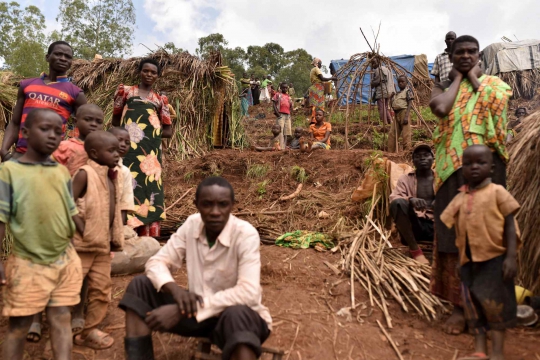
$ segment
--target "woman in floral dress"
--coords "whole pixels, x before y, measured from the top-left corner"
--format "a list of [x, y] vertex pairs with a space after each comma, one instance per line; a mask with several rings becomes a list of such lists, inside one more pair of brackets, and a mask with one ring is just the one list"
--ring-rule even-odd
[[160, 221], [165, 219], [164, 197], [161, 162], [162, 153], [161, 148], [162, 138], [170, 138], [172, 134], [171, 121], [167, 99], [151, 89], [161, 73], [160, 65], [156, 60], [147, 58], [140, 61], [139, 69], [141, 81], [139, 85], [129, 86], [120, 84], [114, 97], [113, 126], [123, 126], [129, 131], [131, 142], [131, 149], [122, 161], [130, 169], [133, 177], [133, 184], [136, 215], [128, 217], [128, 225], [136, 229], [140, 236], [160, 237]]

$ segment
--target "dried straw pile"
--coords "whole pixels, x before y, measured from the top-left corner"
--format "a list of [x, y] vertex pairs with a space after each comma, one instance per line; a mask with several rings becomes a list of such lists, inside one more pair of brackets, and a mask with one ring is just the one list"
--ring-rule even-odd
[[16, 102], [18, 89], [17, 88], [17, 83], [21, 80], [11, 72], [4, 71], [0, 71], [0, 130], [3, 130], [11, 118], [13, 108]]
[[523, 98], [529, 100], [533, 98], [537, 90], [540, 86], [540, 68], [534, 69], [501, 73], [497, 74], [503, 81], [510, 85], [513, 90], [513, 98], [516, 99]]
[[536, 112], [524, 119], [521, 126], [522, 130], [509, 146], [510, 156], [508, 175], [509, 190], [521, 205], [517, 218], [520, 228], [523, 241], [523, 247], [520, 252], [520, 278], [524, 287], [536, 293], [540, 292], [540, 174], [540, 112]]
[[[240, 123], [238, 93], [232, 73], [228, 67], [222, 65], [221, 54], [213, 53], [207, 61], [186, 53], [170, 54], [163, 50], [147, 55], [159, 62], [163, 71], [154, 88], [159, 92], [165, 91], [171, 104], [175, 109], [178, 117], [174, 123], [174, 134], [169, 144], [169, 149], [181, 159], [196, 156], [201, 156], [214, 146], [223, 146], [242, 147], [245, 143], [244, 132]], [[120, 59], [104, 59], [91, 61], [75, 60], [69, 75], [73, 78], [73, 82], [83, 89], [89, 102], [99, 105], [105, 111], [106, 123], [112, 119], [113, 95], [119, 84], [133, 85], [139, 83], [138, 66], [141, 58], [131, 58], [126, 60]]]

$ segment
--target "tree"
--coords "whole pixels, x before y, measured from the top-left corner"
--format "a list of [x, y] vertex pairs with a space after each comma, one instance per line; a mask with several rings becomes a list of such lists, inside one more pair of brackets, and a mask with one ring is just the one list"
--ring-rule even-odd
[[60, 33], [64, 40], [69, 42], [73, 46], [75, 56], [91, 60], [96, 53], [106, 57], [121, 57], [130, 53], [133, 43], [136, 18], [135, 9], [131, 0], [61, 0], [59, 14], [56, 19], [62, 26]]
[[173, 42], [167, 42], [162, 48], [171, 54], [178, 54], [186, 51], [181, 48], [177, 48]]
[[291, 51], [284, 54], [283, 59], [283, 66], [278, 73], [276, 77], [277, 83], [282, 82], [293, 83], [297, 95], [300, 96], [305, 93], [311, 84], [309, 76], [311, 70], [313, 66], [311, 64], [313, 57], [303, 49], [299, 49]]
[[196, 49], [196, 55], [202, 58], [206, 58], [211, 52], [218, 51], [222, 52], [228, 44], [228, 42], [221, 33], [214, 33], [207, 36], [198, 39], [198, 49]]
[[236, 79], [240, 79], [245, 71], [245, 67], [244, 65], [246, 57], [246, 53], [244, 49], [240, 47], [233, 48], [235, 49], [226, 48], [222, 50], [222, 54], [225, 65], [229, 66], [234, 74]]
[[47, 68], [47, 64], [45, 60], [45, 36], [44, 32], [45, 26], [45, 19], [39, 8], [30, 5], [22, 10], [17, 2], [0, 2], [0, 57], [4, 60], [6, 68], [20, 75], [28, 77], [32, 76], [36, 76]]
[[284, 49], [279, 44], [273, 43], [268, 43], [263, 46], [249, 46], [247, 49], [247, 62], [250, 68], [260, 67], [266, 70], [268, 75], [276, 76], [284, 65]]

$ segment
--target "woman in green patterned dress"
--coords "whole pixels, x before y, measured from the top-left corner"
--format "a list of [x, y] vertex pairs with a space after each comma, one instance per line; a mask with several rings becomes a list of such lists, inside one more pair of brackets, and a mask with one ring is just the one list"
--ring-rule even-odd
[[128, 216], [128, 225], [136, 229], [140, 236], [149, 236], [156, 237], [160, 236], [160, 221], [165, 219], [164, 197], [161, 162], [162, 152], [161, 148], [162, 138], [170, 138], [172, 134], [171, 120], [167, 100], [151, 89], [161, 73], [159, 63], [153, 59], [148, 58], [141, 60], [138, 68], [141, 80], [139, 85], [129, 86], [120, 84], [114, 97], [113, 126], [123, 126], [129, 131], [131, 142], [131, 149], [122, 161], [130, 169], [133, 177], [133, 185], [136, 213], [132, 216]]

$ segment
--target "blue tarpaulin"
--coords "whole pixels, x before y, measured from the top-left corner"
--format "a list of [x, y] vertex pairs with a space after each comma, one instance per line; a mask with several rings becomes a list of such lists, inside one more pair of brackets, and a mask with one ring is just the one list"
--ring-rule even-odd
[[[414, 73], [415, 55], [401, 55], [390, 57], [390, 59], [408, 71]], [[356, 102], [368, 103], [368, 99], [372, 96], [372, 90], [370, 87], [370, 74], [367, 72], [363, 79], [361, 99], [359, 92], [356, 96]], [[339, 105], [346, 105], [347, 93], [353, 76], [349, 75], [348, 79], [339, 80], [337, 86], [338, 94], [338, 98], [342, 98]], [[332, 60], [330, 64], [330, 69], [332, 73], [336, 72], [348, 63], [348, 60], [342, 60]], [[352, 87], [351, 92], [357, 84], [356, 82]], [[352, 74], [356, 69], [355, 67], [351, 73]], [[432, 63], [429, 69], [431, 71]], [[368, 71], [372, 69], [369, 67]], [[397, 82], [396, 84], [396, 90], [397, 88]]]

